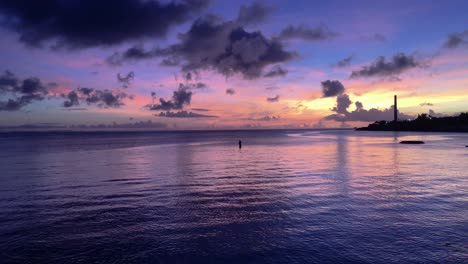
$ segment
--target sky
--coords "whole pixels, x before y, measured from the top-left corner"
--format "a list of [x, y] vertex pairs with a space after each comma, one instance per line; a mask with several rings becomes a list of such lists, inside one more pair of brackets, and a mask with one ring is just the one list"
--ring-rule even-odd
[[377, 120], [391, 120], [393, 116], [393, 96], [398, 95], [399, 119], [412, 119], [422, 112], [434, 116], [455, 115], [468, 109], [468, 1], [285, 1], [133, 0], [98, 1], [94, 0], [0, 0], [0, 127], [92, 127], [163, 129], [241, 129], [264, 128], [330, 128], [364, 126]]

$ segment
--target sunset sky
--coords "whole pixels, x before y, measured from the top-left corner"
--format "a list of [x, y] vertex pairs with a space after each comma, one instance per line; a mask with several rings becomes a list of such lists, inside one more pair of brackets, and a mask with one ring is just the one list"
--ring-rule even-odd
[[468, 1], [298, 1], [217, 1], [195, 0], [180, 1], [92, 0], [46, 0], [42, 1], [0, 0], [0, 126], [7, 127], [29, 125], [45, 127], [100, 124], [159, 129], [315, 128], [350, 127], [365, 125], [376, 120], [392, 119], [393, 95], [397, 95], [401, 119], [414, 117], [419, 113], [429, 113], [435, 116], [456, 114], [468, 110]]

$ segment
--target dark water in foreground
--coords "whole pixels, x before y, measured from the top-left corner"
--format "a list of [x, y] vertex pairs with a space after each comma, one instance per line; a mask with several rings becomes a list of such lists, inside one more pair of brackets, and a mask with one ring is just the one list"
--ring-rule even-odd
[[[342, 262], [373, 263], [468, 263], [468, 147], [468, 135], [378, 132], [332, 131], [311, 132], [288, 131], [258, 131], [254, 132], [138, 133], [0, 134], [0, 263], [207, 263], [325, 263]], [[425, 145], [399, 145], [399, 140], [425, 140]], [[237, 139], [243, 139], [243, 150], [237, 148]]]

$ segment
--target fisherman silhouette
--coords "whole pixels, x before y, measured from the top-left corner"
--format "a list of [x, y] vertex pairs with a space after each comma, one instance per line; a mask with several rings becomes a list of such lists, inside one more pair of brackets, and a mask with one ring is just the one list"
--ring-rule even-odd
[[239, 140], [238, 145], [239, 145], [239, 149], [243, 148], [242, 147], [242, 142], [243, 141]]

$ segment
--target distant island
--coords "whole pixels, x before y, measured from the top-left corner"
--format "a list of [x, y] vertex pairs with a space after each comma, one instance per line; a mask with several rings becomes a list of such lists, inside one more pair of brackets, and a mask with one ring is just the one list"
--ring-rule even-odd
[[412, 120], [376, 121], [366, 127], [356, 128], [356, 130], [361, 131], [407, 131], [430, 132], [468, 132], [468, 111], [457, 116], [443, 117], [434, 117], [427, 114], [420, 114], [416, 119]]

